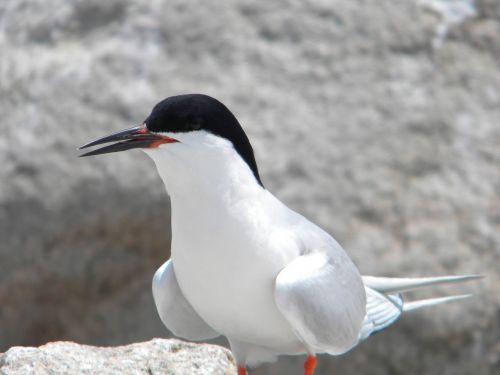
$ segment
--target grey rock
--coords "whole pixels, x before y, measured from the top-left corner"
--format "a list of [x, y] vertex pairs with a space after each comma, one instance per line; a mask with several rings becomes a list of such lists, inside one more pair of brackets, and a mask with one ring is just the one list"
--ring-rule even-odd
[[13, 347], [0, 356], [0, 374], [5, 375], [64, 375], [91, 374], [114, 375], [118, 374], [171, 375], [227, 375], [237, 373], [233, 357], [228, 350], [214, 345], [205, 345], [188, 343], [178, 340], [154, 339], [150, 341], [117, 347], [98, 347], [83, 345], [71, 342], [52, 342], [37, 348], [33, 347]]
[[[491, 374], [500, 368], [500, 290], [500, 63], [500, 1], [476, 0], [479, 15], [451, 28], [440, 49], [431, 46], [440, 17], [412, 1], [312, 0], [259, 2], [254, 0], [205, 2], [186, 0], [145, 2], [137, 0], [110, 1], [18, 0], [0, 2], [0, 275], [0, 351], [14, 345], [34, 345], [61, 339], [101, 345], [116, 345], [168, 334], [156, 315], [149, 285], [155, 269], [169, 256], [169, 200], [150, 160], [138, 151], [80, 160], [75, 147], [106, 133], [140, 123], [157, 100], [177, 93], [202, 92], [218, 97], [234, 111], [252, 139], [264, 184], [286, 203], [327, 229], [343, 244], [365, 274], [414, 276], [477, 273], [487, 276], [481, 283], [437, 289], [435, 294], [474, 293], [474, 300], [414, 313], [342, 358], [321, 358], [319, 373]], [[300, 358], [294, 358], [258, 369], [255, 374], [290, 373], [300, 370]]]

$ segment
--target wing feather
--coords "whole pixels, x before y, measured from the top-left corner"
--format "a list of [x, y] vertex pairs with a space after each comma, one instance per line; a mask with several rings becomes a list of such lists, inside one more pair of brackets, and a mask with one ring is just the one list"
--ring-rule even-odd
[[297, 335], [312, 352], [319, 353], [341, 354], [352, 347], [357, 341], [362, 322], [365, 316], [365, 291], [358, 272], [354, 265], [347, 257], [334, 261], [325, 253], [311, 253], [299, 257], [293, 261], [277, 275], [275, 289], [275, 300], [278, 308], [289, 322]]
[[403, 310], [403, 298], [399, 295], [384, 295], [375, 290], [365, 286], [365, 289], [367, 298], [366, 311], [366, 315], [359, 336], [359, 341], [363, 341], [373, 334], [382, 330], [394, 323], [400, 316]]
[[211, 339], [220, 335], [205, 322], [198, 314], [184, 296], [177, 282], [172, 261], [168, 260], [158, 269], [153, 278], [152, 287], [154, 300], [160, 317], [165, 326], [177, 336], [194, 341]]

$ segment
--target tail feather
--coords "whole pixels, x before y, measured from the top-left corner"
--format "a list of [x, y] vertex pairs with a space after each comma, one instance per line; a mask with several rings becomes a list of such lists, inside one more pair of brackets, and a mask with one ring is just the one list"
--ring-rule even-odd
[[450, 302], [465, 299], [473, 296], [470, 294], [466, 294], [462, 295], [458, 295], [445, 297], [425, 299], [408, 302], [403, 303], [403, 311], [405, 312], [414, 310], [419, 309], [424, 307], [436, 305]]
[[391, 278], [385, 277], [363, 276], [363, 281], [365, 285], [382, 293], [387, 293], [402, 292], [433, 285], [444, 284], [459, 282], [463, 282], [483, 278], [479, 275], [463, 275], [461, 276], [426, 277], [424, 278]]
[[471, 297], [469, 294], [451, 296], [418, 300], [406, 302], [399, 293], [423, 287], [441, 284], [469, 281], [478, 279], [483, 277], [476, 275], [464, 275], [462, 276], [451, 276], [419, 278], [389, 278], [383, 277], [363, 276], [363, 280], [367, 297], [366, 314], [363, 324], [358, 337], [358, 343], [365, 340], [370, 336], [383, 330], [394, 323], [400, 317], [402, 313], [430, 306], [446, 303]]

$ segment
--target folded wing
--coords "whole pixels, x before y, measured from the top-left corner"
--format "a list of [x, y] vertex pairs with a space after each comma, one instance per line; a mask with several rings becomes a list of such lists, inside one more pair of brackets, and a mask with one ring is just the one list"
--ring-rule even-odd
[[363, 341], [371, 335], [384, 329], [395, 322], [399, 318], [403, 311], [403, 300], [401, 295], [385, 295], [374, 290], [366, 286], [367, 303], [366, 308], [366, 315], [361, 329], [359, 335], [359, 341]]
[[311, 352], [320, 353], [341, 354], [353, 346], [357, 341], [365, 314], [365, 294], [360, 275], [355, 267], [347, 257], [333, 261], [326, 253], [311, 253], [297, 258], [279, 273], [276, 279], [275, 290], [275, 300], [278, 308], [288, 321], [296, 334]]
[[172, 261], [168, 260], [158, 269], [153, 278], [152, 287], [154, 300], [160, 317], [165, 326], [177, 336], [194, 341], [211, 339], [220, 335], [207, 324], [198, 314], [184, 296], [177, 282]]

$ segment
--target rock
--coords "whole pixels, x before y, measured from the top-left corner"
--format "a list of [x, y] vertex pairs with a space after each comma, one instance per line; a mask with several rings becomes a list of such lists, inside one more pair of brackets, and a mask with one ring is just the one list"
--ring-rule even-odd
[[113, 375], [117, 374], [172, 375], [227, 375], [237, 373], [233, 357], [228, 350], [214, 345], [186, 343], [178, 340], [154, 339], [147, 342], [115, 347], [98, 347], [83, 345], [71, 342], [52, 342], [37, 348], [33, 347], [13, 347], [0, 356], [0, 373], [4, 375], [47, 375], [51, 374], [64, 375], [88, 374]]
[[[100, 345], [116, 345], [168, 334], [157, 317], [149, 288], [153, 273], [169, 255], [169, 202], [151, 161], [139, 151], [79, 160], [75, 147], [106, 133], [139, 123], [157, 101], [168, 95], [199, 91], [219, 98], [233, 110], [252, 139], [264, 184], [279, 198], [329, 231], [343, 244], [365, 274], [413, 276], [473, 273], [485, 274], [484, 282], [438, 289], [435, 294], [475, 293], [473, 300], [414, 313], [342, 358], [321, 358], [320, 373], [362, 373], [489, 374], [500, 365], [499, 286], [500, 250], [500, 43], [500, 1], [476, 0], [479, 16], [450, 27], [440, 49], [432, 46], [441, 17], [413, 1], [311, 0], [252, 1], [138, 0], [20, 0], [0, 2], [0, 51], [9, 51], [0, 57], [0, 161], [0, 351], [14, 345], [35, 345], [61, 339]], [[298, 357], [257, 369], [256, 374], [291, 373], [290, 366], [301, 369]]]

